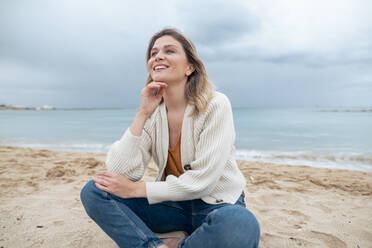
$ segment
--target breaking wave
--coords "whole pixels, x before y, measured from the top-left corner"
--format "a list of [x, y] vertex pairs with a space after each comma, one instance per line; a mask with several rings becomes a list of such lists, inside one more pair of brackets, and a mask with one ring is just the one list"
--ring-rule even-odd
[[236, 158], [240, 160], [244, 160], [258, 162], [266, 162], [279, 164], [298, 165], [303, 165], [315, 167], [330, 168], [342, 169], [357, 170], [372, 170], [372, 154], [365, 154], [350, 152], [321, 152], [299, 151], [290, 152], [278, 151], [269, 151], [247, 150], [236, 150]]

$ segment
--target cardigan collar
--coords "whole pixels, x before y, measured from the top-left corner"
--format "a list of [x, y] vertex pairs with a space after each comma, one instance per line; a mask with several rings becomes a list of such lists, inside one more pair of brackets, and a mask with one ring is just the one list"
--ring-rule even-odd
[[[190, 114], [193, 109], [193, 105], [187, 104], [183, 118], [182, 124], [181, 135], [181, 161], [182, 165], [191, 163], [193, 154], [194, 153], [190, 152], [191, 147], [188, 147], [187, 140], [188, 139], [192, 138], [192, 126], [193, 118]], [[160, 104], [161, 122], [162, 131], [161, 137], [165, 137], [162, 140], [162, 151], [163, 159], [161, 162], [161, 166], [162, 166], [161, 170], [165, 168], [167, 160], [168, 155], [169, 139], [169, 134], [168, 121], [166, 107], [164, 101]]]

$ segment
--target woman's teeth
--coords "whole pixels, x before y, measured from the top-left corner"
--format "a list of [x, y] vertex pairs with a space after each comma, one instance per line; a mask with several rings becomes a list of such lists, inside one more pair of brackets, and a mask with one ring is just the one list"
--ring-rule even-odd
[[164, 66], [156, 66], [154, 69], [156, 70], [165, 69], [167, 68]]

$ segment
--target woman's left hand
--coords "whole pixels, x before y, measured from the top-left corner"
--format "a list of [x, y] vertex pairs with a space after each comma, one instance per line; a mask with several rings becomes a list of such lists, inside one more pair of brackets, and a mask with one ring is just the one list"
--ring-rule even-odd
[[103, 172], [99, 172], [97, 177], [93, 179], [97, 188], [101, 190], [117, 196], [123, 198], [127, 198], [146, 197], [146, 191], [144, 182], [134, 182], [127, 178], [119, 174], [114, 173], [106, 171], [101, 171]]

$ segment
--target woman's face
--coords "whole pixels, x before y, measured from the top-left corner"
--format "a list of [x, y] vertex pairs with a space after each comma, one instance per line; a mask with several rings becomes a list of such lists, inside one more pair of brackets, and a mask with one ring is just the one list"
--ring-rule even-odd
[[170, 83], [171, 82], [179, 82], [187, 79], [187, 78], [193, 71], [193, 67], [187, 60], [186, 55], [182, 46], [180, 42], [179, 42], [171, 36], [167, 35], [161, 37], [156, 40], [151, 50], [150, 54], [150, 58], [147, 63], [147, 68], [153, 80], [154, 81]]

